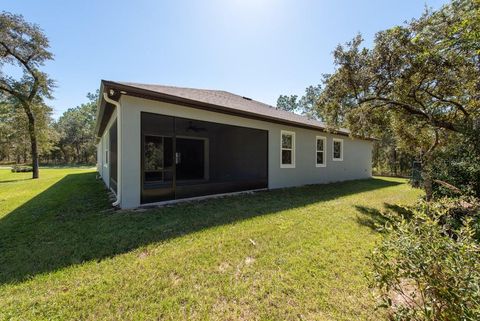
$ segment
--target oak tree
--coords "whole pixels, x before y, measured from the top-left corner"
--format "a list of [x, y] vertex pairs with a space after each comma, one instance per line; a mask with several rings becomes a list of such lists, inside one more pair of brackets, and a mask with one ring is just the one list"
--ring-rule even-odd
[[[53, 59], [53, 55], [49, 50], [49, 41], [40, 28], [36, 25], [25, 21], [21, 15], [17, 15], [6, 12], [0, 13], [0, 93], [13, 103], [13, 105], [23, 109], [28, 121], [28, 134], [30, 141], [33, 172], [33, 178], [39, 178], [38, 138], [36, 117], [37, 119], [36, 111], [41, 111], [42, 109], [35, 106], [43, 106], [43, 98], [51, 98], [53, 85], [53, 81], [48, 76], [48, 75], [40, 70], [46, 61]], [[15, 72], [6, 73], [6, 70], [11, 71], [16, 67], [19, 68], [21, 76], [15, 77]]]
[[368, 136], [377, 134], [388, 127], [401, 147], [415, 151], [423, 163], [425, 188], [428, 200], [432, 194], [432, 177], [431, 166], [435, 150], [444, 143], [449, 142], [456, 136], [468, 137], [470, 147], [480, 156], [480, 2], [476, 0], [455, 0], [436, 11], [428, 10], [419, 18], [376, 34], [373, 48], [369, 49], [362, 47], [363, 38], [359, 35], [345, 45], [339, 45], [334, 52], [335, 72], [325, 78], [323, 91], [316, 105], [325, 112], [327, 122], [333, 126], [341, 124], [347, 127], [356, 135]]

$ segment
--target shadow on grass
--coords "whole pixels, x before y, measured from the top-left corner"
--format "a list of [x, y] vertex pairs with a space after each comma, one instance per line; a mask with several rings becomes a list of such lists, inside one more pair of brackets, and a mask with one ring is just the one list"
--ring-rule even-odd
[[358, 224], [371, 228], [372, 230], [381, 231], [381, 227], [385, 226], [385, 224], [395, 217], [401, 217], [407, 219], [412, 218], [412, 213], [410, 209], [406, 207], [399, 206], [394, 204], [384, 203], [384, 212], [376, 208], [361, 206], [355, 206], [357, 211], [363, 215], [357, 216], [356, 220]]
[[397, 185], [402, 183], [379, 179], [370, 179], [324, 185], [316, 185], [214, 199], [142, 211], [115, 211], [110, 208], [106, 191], [102, 183], [95, 180], [95, 173], [68, 174], [51, 187], [0, 219], [0, 284], [22, 281], [37, 274], [51, 271], [90, 260], [100, 260], [120, 254], [150, 243], [163, 241], [207, 228], [226, 224], [276, 212], [353, 194]]
[[71, 168], [80, 169], [91, 169], [96, 167], [96, 164], [94, 163], [92, 164], [41, 164], [40, 167], [42, 169], [73, 169]]
[[0, 184], [5, 183], [17, 182], [29, 180], [32, 180], [31, 176], [30, 178], [20, 178], [16, 179], [4, 180], [0, 180]]

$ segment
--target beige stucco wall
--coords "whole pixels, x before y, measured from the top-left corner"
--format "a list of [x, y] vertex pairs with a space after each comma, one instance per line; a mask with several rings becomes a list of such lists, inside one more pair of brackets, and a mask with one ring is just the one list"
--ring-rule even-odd
[[[122, 163], [121, 168], [121, 193], [122, 197], [121, 208], [132, 208], [140, 206], [141, 176], [141, 145], [140, 116], [141, 112], [148, 112], [247, 127], [268, 130], [269, 142], [269, 149], [268, 153], [269, 165], [268, 173], [269, 177], [269, 189], [278, 188], [365, 178], [371, 178], [372, 141], [353, 139], [343, 136], [329, 134], [318, 131], [255, 120], [214, 112], [123, 95], [120, 100], [122, 125], [120, 138]], [[296, 168], [280, 168], [280, 136], [282, 130], [293, 131], [296, 136]], [[326, 167], [315, 167], [316, 136], [327, 136]], [[343, 138], [343, 161], [332, 161], [333, 138]], [[108, 186], [108, 165], [103, 167], [102, 175]], [[102, 139], [108, 140], [108, 128], [116, 117], [114, 114]]]

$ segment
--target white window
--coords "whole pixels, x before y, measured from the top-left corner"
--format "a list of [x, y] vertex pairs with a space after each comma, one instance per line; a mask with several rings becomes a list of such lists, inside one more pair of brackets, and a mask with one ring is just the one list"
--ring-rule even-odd
[[316, 136], [316, 151], [315, 155], [316, 163], [316, 167], [325, 167], [326, 165], [326, 137], [320, 136]]
[[281, 168], [295, 168], [295, 132], [283, 131], [282, 129], [281, 134], [281, 138], [280, 145], [281, 143], [280, 156], [280, 160]]
[[332, 151], [334, 161], [343, 161], [343, 139], [334, 138], [333, 141], [333, 153]]
[[103, 146], [105, 155], [104, 156], [104, 167], [108, 167], [109, 158], [108, 141], [108, 137], [106, 134], [103, 139]]

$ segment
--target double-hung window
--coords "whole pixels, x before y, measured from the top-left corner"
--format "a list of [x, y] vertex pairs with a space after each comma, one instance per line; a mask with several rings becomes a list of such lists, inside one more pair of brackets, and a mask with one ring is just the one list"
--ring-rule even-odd
[[336, 161], [343, 161], [343, 139], [334, 138], [333, 141], [333, 160]]
[[295, 168], [295, 133], [287, 131], [281, 131], [281, 139], [280, 143], [281, 145], [280, 156], [280, 160], [281, 168]]
[[105, 155], [104, 156], [104, 166], [107, 167], [109, 162], [109, 138], [106, 134], [103, 138], [103, 147]]
[[326, 137], [320, 136], [316, 136], [316, 152], [315, 156], [316, 162], [316, 167], [325, 167], [326, 165]]

